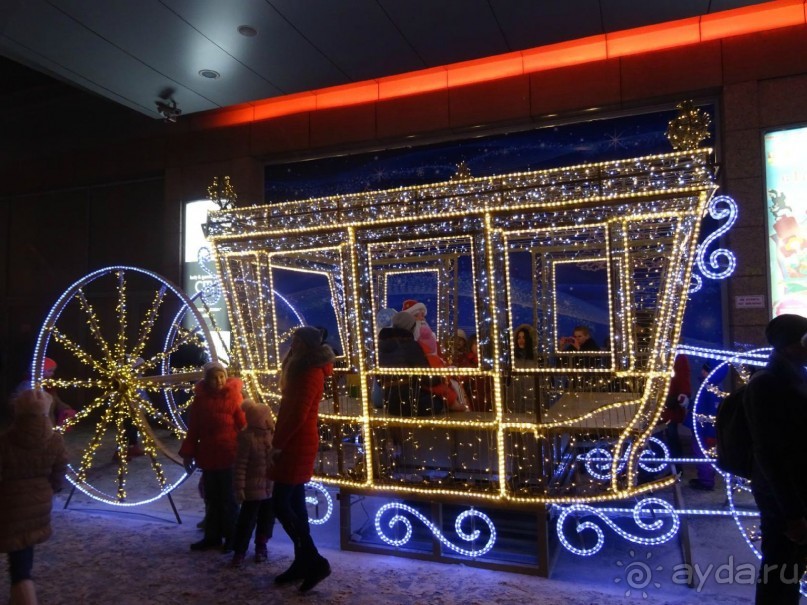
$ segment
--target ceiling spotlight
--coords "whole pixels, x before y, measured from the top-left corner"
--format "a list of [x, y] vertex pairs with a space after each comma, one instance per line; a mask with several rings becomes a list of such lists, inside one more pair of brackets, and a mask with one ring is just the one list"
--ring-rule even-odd
[[157, 111], [162, 115], [165, 122], [175, 123], [182, 112], [177, 106], [176, 101], [172, 98], [165, 100], [160, 100], [156, 101]]
[[202, 77], [210, 79], [217, 79], [221, 77], [220, 73], [214, 70], [208, 69], [202, 69], [197, 73]]
[[246, 37], [253, 37], [257, 36], [258, 32], [255, 28], [247, 25], [242, 25], [237, 28], [238, 33]]

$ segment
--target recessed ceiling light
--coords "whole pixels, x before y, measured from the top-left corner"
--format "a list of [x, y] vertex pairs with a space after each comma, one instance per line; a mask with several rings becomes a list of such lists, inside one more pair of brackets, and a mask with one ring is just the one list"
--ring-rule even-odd
[[246, 37], [254, 37], [259, 33], [256, 29], [250, 26], [246, 25], [242, 25], [237, 28], [237, 32]]
[[210, 79], [217, 79], [221, 77], [220, 73], [214, 70], [208, 69], [202, 69], [197, 73], [202, 77]]

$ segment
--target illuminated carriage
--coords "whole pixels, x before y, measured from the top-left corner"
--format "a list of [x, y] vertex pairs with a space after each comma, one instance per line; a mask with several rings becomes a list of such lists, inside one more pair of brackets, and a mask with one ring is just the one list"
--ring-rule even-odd
[[[283, 288], [291, 276], [323, 285], [306, 304], [306, 321], [315, 325], [328, 315], [340, 351], [336, 374], [320, 407], [321, 445], [314, 478], [340, 493], [340, 533], [343, 548], [356, 548], [352, 504], [373, 495], [383, 503], [374, 510], [376, 533], [394, 550], [404, 547], [412, 533], [401, 512], [417, 516], [435, 537], [422, 541], [432, 555], [449, 546], [468, 561], [480, 560], [496, 541], [496, 525], [483, 513], [533, 516], [535, 532], [515, 530], [538, 544], [537, 572], [548, 573], [548, 522], [553, 510], [560, 528], [574, 506], [645, 495], [672, 482], [659, 441], [652, 436], [662, 411], [687, 298], [700, 225], [715, 187], [708, 148], [628, 160], [482, 178], [457, 177], [445, 183], [213, 212], [206, 226], [222, 282], [233, 332], [230, 363], [239, 368], [252, 397], [277, 409], [279, 371], [292, 329]], [[77, 488], [110, 504], [134, 506], [168, 493], [187, 477], [175, 454], [182, 437], [190, 382], [201, 374], [174, 359], [188, 345], [215, 355], [207, 322], [193, 300], [159, 276], [136, 268], [119, 266], [96, 271], [75, 283], [58, 300], [41, 331], [33, 363], [34, 383], [78, 390], [82, 411], [62, 427], [76, 449], [69, 477]], [[414, 369], [382, 366], [378, 354], [381, 310], [415, 294], [429, 302], [429, 318], [450, 364], [452, 341], [458, 327], [479, 337], [479, 362], [475, 367]], [[414, 374], [484, 387], [485, 404], [474, 411], [403, 417], [391, 414], [384, 401], [372, 403], [378, 385], [411, 381]], [[576, 323], [597, 325], [598, 351], [564, 351], [559, 342]], [[42, 376], [43, 361], [53, 347], [55, 357], [80, 362], [77, 374], [55, 380]], [[125, 450], [127, 424], [141, 432], [147, 464], [107, 455]], [[531, 360], [516, 359], [514, 329], [528, 324], [534, 337]], [[569, 304], [570, 292], [584, 277], [590, 289], [584, 310]], [[472, 546], [462, 549], [446, 539], [446, 519], [456, 512], [456, 534]], [[655, 544], [669, 539], [677, 529], [677, 517], [668, 514], [669, 530], [656, 533]], [[327, 491], [316, 484], [320, 503], [331, 504]], [[481, 522], [482, 533], [461, 529]], [[651, 507], [665, 506], [658, 499], [644, 498]], [[117, 301], [113, 310], [102, 307], [106, 300]]]
[[[342, 350], [335, 379], [320, 409], [323, 442], [315, 477], [347, 494], [393, 494], [400, 497], [484, 506], [544, 509], [548, 503], [621, 499], [657, 488], [671, 479], [639, 480], [639, 467], [662, 410], [687, 297], [700, 222], [715, 187], [709, 149], [483, 178], [456, 178], [444, 183], [213, 212], [206, 226], [226, 291], [233, 334], [232, 352], [254, 397], [276, 407], [281, 360], [289, 335], [277, 327], [278, 287], [289, 274], [309, 273], [327, 281]], [[384, 367], [378, 361], [378, 311], [391, 305], [390, 285], [403, 275], [435, 284], [430, 322], [445, 352], [460, 325], [478, 336], [480, 359], [476, 368], [413, 369]], [[411, 417], [395, 416], [370, 401], [374, 384], [419, 373], [487, 383], [491, 410]], [[559, 347], [568, 313], [561, 308], [562, 285], [582, 269], [596, 274], [606, 326], [599, 352], [568, 352]], [[533, 361], [515, 363], [513, 331], [524, 315], [525, 300], [535, 337]], [[583, 472], [579, 455], [598, 451], [599, 472]]]

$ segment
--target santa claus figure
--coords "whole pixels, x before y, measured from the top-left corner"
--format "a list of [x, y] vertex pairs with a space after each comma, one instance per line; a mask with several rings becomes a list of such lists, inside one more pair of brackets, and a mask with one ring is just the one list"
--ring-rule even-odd
[[[409, 299], [403, 302], [402, 310], [412, 315], [416, 321], [413, 333], [415, 339], [423, 350], [431, 366], [436, 368], [447, 367], [440, 355], [436, 336], [425, 319], [427, 312], [426, 306], [421, 302]], [[432, 387], [432, 392], [445, 398], [447, 408], [451, 411], [468, 411], [467, 398], [461, 385], [453, 378], [447, 378], [445, 383]]]
[[[421, 302], [413, 300], [406, 300], [403, 304], [402, 310], [412, 314], [416, 321], [415, 326], [413, 331], [414, 337], [423, 350], [427, 357], [435, 356], [439, 358], [439, 351], [436, 336], [425, 319], [427, 312], [426, 306]], [[433, 367], [442, 367], [442, 363], [436, 366], [430, 358]]]

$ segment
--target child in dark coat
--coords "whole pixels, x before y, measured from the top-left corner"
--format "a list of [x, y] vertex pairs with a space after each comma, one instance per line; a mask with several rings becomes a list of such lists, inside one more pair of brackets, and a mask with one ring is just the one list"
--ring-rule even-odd
[[230, 565], [237, 568], [244, 561], [250, 537], [255, 529], [255, 562], [262, 562], [268, 559], [267, 542], [272, 536], [275, 517], [271, 498], [272, 490], [272, 482], [268, 477], [274, 428], [269, 407], [247, 399], [241, 404], [246, 417], [247, 426], [238, 436], [238, 451], [235, 465], [234, 484], [236, 499], [241, 505], [235, 531], [234, 554]]

